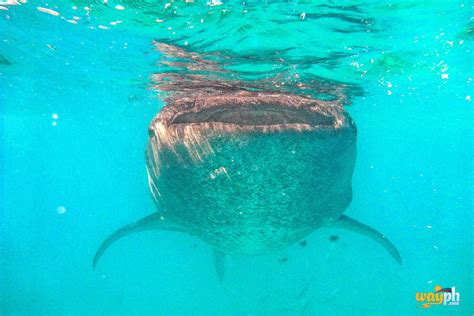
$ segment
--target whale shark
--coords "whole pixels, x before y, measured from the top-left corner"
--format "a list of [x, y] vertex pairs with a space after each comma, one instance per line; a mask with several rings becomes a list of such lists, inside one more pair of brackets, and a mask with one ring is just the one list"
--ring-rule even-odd
[[331, 227], [349, 230], [366, 236], [379, 244], [401, 265], [402, 260], [398, 251], [384, 234], [344, 214], [352, 199], [352, 177], [356, 160], [357, 129], [355, 123], [339, 101], [318, 99], [285, 91], [252, 91], [241, 86], [218, 82], [204, 84], [205, 80], [193, 80], [195, 88], [173, 96], [153, 120], [148, 129], [148, 140], [145, 159], [149, 186], [157, 211], [116, 231], [101, 244], [93, 260], [94, 269], [106, 250], [115, 242], [125, 236], [147, 230], [166, 230], [191, 234], [206, 242], [214, 249], [214, 262], [219, 280], [224, 277], [226, 255], [256, 255], [274, 252], [298, 242], [321, 227]]

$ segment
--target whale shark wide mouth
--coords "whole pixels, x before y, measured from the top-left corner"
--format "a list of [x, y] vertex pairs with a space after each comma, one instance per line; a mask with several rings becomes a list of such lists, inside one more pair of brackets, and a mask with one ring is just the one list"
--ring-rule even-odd
[[197, 112], [192, 112], [179, 114], [173, 119], [172, 124], [213, 123], [233, 124], [243, 126], [261, 126], [288, 125], [299, 124], [313, 126], [328, 125], [332, 125], [334, 119], [319, 114], [310, 112], [305, 109], [301, 109], [290, 107], [267, 105], [242, 105], [238, 106], [224, 106], [207, 108]]
[[280, 129], [299, 127], [311, 128], [330, 127], [335, 127], [339, 116], [338, 111], [333, 109], [329, 110], [327, 106], [322, 107], [314, 103], [316, 101], [294, 96], [274, 96], [276, 95], [264, 96], [260, 95], [256, 97], [252, 95], [248, 97], [215, 97], [205, 98], [195, 101], [192, 107], [184, 106], [179, 106], [172, 116], [168, 118], [168, 125], [172, 126], [197, 125], [209, 125], [238, 126], [242, 128], [271, 128], [276, 127]]

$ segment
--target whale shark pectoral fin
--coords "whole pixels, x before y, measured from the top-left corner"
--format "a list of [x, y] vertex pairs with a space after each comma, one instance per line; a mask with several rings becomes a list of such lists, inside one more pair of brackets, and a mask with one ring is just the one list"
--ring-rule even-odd
[[165, 230], [182, 232], [186, 232], [181, 226], [165, 220], [159, 213], [154, 213], [149, 215], [134, 223], [125, 226], [117, 230], [104, 240], [101, 245], [98, 249], [94, 257], [93, 262], [93, 268], [95, 269], [97, 263], [106, 250], [116, 241], [128, 235], [133, 234], [139, 232], [150, 230]]
[[225, 254], [218, 250], [214, 249], [213, 252], [214, 262], [215, 268], [219, 281], [223, 281], [225, 274]]
[[339, 219], [332, 222], [333, 226], [339, 228], [346, 229], [366, 236], [372, 239], [378, 243], [385, 248], [394, 259], [400, 264], [402, 264], [402, 260], [400, 255], [398, 251], [395, 246], [391, 243], [389, 239], [382, 234], [376, 230], [347, 216], [343, 215]]

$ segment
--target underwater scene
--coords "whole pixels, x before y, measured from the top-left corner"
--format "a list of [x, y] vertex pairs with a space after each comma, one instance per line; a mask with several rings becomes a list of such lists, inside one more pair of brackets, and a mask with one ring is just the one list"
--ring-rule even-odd
[[473, 63], [474, 22], [472, 1], [247, 0], [55, 0], [0, 0], [0, 315], [474, 315], [474, 228]]

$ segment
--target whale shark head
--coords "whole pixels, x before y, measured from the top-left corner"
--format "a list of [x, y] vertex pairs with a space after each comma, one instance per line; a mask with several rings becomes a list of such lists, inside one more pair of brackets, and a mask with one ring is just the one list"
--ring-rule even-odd
[[163, 98], [167, 105], [158, 114], [149, 126], [146, 159], [149, 186], [158, 210], [132, 224], [121, 227], [104, 240], [94, 256], [93, 263], [94, 267], [109, 246], [124, 236], [147, 230], [163, 230], [190, 233], [207, 242], [214, 250], [214, 262], [219, 280], [224, 277], [224, 253], [257, 254], [278, 250], [301, 239], [322, 225], [353, 231], [366, 236], [383, 246], [396, 261], [401, 264], [401, 257], [395, 246], [380, 232], [343, 214], [352, 199], [351, 181], [356, 157], [356, 126], [342, 105], [350, 103], [350, 96], [358, 94], [354, 85], [347, 94], [347, 84], [309, 78], [298, 80], [292, 83], [284, 79], [288, 73], [247, 80], [225, 67], [229, 57], [220, 52], [195, 53], [170, 44], [155, 42], [155, 46], [163, 55], [162, 65], [166, 70], [152, 76], [153, 87]]
[[150, 125], [147, 152], [147, 164], [151, 192], [165, 217], [180, 224], [218, 249], [228, 253], [262, 253], [282, 248], [295, 241], [322, 225], [324, 221], [339, 217], [351, 201], [351, 180], [355, 158], [356, 129], [352, 120], [340, 105], [327, 101], [316, 100], [300, 96], [280, 93], [238, 91], [231, 93], [179, 99], [164, 107]]

